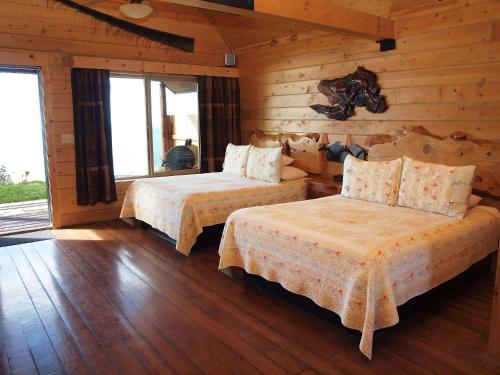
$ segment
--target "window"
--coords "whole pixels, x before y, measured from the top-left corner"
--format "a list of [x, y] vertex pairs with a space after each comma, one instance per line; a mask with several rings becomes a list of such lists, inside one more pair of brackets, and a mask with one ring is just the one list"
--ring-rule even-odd
[[199, 155], [199, 128], [197, 83], [195, 77], [184, 77], [170, 76], [160, 77], [111, 75], [111, 113], [114, 167], [116, 179], [120, 179], [147, 176], [176, 174], [180, 172], [185, 173], [187, 169], [196, 172]]

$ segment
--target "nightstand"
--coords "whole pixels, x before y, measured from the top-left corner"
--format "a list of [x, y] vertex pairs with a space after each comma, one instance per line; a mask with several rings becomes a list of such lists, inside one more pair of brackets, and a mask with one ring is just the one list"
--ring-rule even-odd
[[332, 179], [332, 176], [318, 175], [309, 175], [309, 178], [307, 180], [307, 199], [313, 199], [325, 197], [340, 194], [342, 185], [342, 181], [336, 181]]

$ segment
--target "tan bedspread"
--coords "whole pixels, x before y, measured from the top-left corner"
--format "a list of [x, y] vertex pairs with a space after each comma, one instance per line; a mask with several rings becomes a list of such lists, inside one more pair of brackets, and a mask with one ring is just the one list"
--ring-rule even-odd
[[232, 266], [244, 268], [248, 272], [279, 283], [292, 292], [309, 297], [319, 305], [337, 313], [345, 326], [361, 331], [362, 336], [359, 348], [370, 359], [372, 354], [373, 331], [394, 325], [399, 321], [397, 307], [411, 298], [423, 293], [463, 272], [472, 264], [498, 249], [500, 218], [497, 209], [480, 206], [469, 210], [463, 220], [433, 213], [346, 198], [339, 195], [315, 200], [239, 210], [228, 218], [220, 248], [220, 269]]
[[223, 173], [209, 173], [203, 174], [161, 177], [136, 180], [127, 190], [120, 217], [125, 218], [135, 218], [145, 222], [176, 240], [176, 249], [182, 253], [188, 255], [203, 227], [224, 223], [229, 215], [234, 211], [241, 208], [304, 200], [306, 196], [306, 185], [303, 179], [274, 184]]

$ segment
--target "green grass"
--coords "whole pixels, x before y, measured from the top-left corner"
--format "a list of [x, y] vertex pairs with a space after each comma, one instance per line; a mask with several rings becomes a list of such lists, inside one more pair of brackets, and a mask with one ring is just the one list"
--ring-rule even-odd
[[0, 204], [7, 203], [19, 202], [46, 199], [47, 197], [46, 185], [45, 182], [39, 181], [35, 181], [31, 182], [14, 184], [0, 184]]

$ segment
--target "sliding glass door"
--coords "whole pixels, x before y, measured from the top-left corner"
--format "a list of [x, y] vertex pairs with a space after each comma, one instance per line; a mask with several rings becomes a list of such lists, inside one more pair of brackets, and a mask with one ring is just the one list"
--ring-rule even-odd
[[51, 226], [49, 197], [47, 179], [45, 140], [39, 84], [39, 72], [36, 68], [31, 69], [0, 66], [0, 235], [13, 232], [20, 232], [47, 227]]

